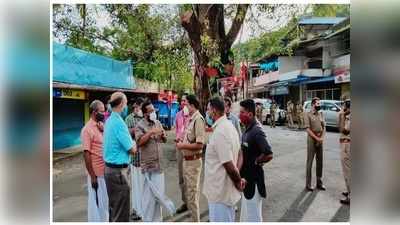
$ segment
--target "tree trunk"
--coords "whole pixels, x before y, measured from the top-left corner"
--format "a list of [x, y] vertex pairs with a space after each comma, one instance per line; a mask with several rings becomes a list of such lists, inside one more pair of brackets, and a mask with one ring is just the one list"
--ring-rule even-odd
[[181, 19], [182, 25], [187, 31], [190, 40], [190, 44], [193, 50], [194, 54], [194, 62], [195, 66], [194, 77], [193, 89], [200, 103], [201, 108], [200, 111], [205, 112], [207, 102], [208, 102], [210, 95], [208, 82], [208, 78], [205, 72], [204, 68], [207, 66], [209, 59], [206, 54], [202, 51], [201, 40], [202, 29], [199, 20], [194, 16], [192, 10], [182, 15]]
[[205, 112], [208, 101], [210, 97], [210, 93], [208, 81], [208, 77], [205, 72], [204, 68], [204, 63], [201, 62], [201, 59], [197, 59], [197, 57], [195, 57], [195, 69], [194, 80], [194, 84], [193, 88], [195, 92], [195, 94], [200, 102], [201, 112]]
[[248, 5], [238, 4], [236, 15], [232, 22], [232, 26], [227, 34], [225, 33], [224, 8], [222, 4], [202, 4], [200, 5], [193, 5], [193, 10], [184, 13], [181, 17], [181, 23], [185, 30], [186, 30], [190, 40], [190, 43], [194, 53], [194, 58], [195, 68], [193, 89], [200, 102], [203, 112], [205, 111], [207, 103], [210, 97], [210, 91], [208, 82], [208, 78], [204, 70], [207, 66], [210, 59], [208, 55], [206, 55], [201, 42], [201, 36], [206, 35], [218, 44], [218, 51], [220, 54], [220, 59], [223, 64], [227, 64], [229, 61], [229, 51], [239, 32], [243, 23], [247, 11]]

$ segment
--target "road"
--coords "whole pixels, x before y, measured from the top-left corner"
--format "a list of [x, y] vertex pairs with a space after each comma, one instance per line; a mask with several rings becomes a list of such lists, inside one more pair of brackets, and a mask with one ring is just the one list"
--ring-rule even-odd
[[[339, 203], [341, 193], [345, 188], [340, 162], [339, 133], [335, 132], [327, 132], [326, 139], [324, 143], [324, 170], [323, 180], [328, 190], [324, 191], [305, 192], [306, 135], [304, 131], [289, 130], [284, 127], [271, 128], [264, 126], [269, 141], [273, 149], [274, 159], [264, 166], [266, 177], [267, 197], [263, 202], [263, 219], [267, 222], [329, 222], [333, 221], [344, 222], [349, 221], [350, 208]], [[87, 199], [86, 174], [82, 154], [53, 163], [53, 221], [58, 222], [64, 221], [77, 222], [87, 222]], [[177, 169], [175, 157], [172, 131], [168, 133], [169, 137], [164, 152], [164, 159], [162, 163], [165, 170], [166, 194], [175, 202], [177, 207], [181, 206], [180, 193], [178, 186]], [[206, 198], [201, 194], [200, 207], [201, 221], [208, 221], [208, 211]], [[165, 221], [190, 221], [188, 213], [184, 213], [170, 218], [165, 216]], [[315, 185], [315, 167], [313, 173], [313, 181]], [[237, 219], [241, 212], [237, 211]]]

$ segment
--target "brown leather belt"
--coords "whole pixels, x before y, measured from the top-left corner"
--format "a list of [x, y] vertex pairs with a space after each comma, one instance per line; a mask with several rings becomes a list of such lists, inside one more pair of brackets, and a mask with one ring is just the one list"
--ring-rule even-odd
[[202, 157], [202, 153], [198, 153], [194, 155], [184, 156], [183, 156], [185, 161], [191, 161], [199, 159], [203, 158]]
[[350, 139], [345, 138], [341, 138], [343, 139], [340, 139], [340, 143], [350, 143]]

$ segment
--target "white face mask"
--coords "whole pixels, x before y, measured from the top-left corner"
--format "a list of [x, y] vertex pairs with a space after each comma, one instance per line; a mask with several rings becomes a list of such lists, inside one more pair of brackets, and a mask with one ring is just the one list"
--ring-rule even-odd
[[157, 117], [155, 112], [153, 112], [149, 115], [149, 119], [154, 122], [157, 120]]
[[189, 110], [187, 106], [184, 106], [183, 110], [183, 114], [186, 116], [189, 115]]

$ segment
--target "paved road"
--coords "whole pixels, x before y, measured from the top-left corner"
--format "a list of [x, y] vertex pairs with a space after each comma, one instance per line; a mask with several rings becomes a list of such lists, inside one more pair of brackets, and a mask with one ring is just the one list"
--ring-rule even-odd
[[[276, 222], [280, 221], [287, 222], [326, 222], [335, 221], [344, 222], [349, 221], [349, 207], [340, 205], [341, 193], [345, 187], [341, 171], [340, 152], [338, 141], [339, 134], [335, 132], [328, 132], [324, 147], [324, 182], [327, 187], [327, 191], [315, 191], [311, 193], [304, 191], [305, 179], [306, 144], [306, 133], [302, 131], [292, 131], [280, 126], [274, 129], [264, 126], [265, 130], [274, 152], [274, 158], [269, 164], [265, 165], [265, 171], [268, 196], [263, 203], [263, 215], [264, 221]], [[53, 221], [86, 221], [87, 195], [85, 172], [82, 155], [78, 155], [71, 158], [63, 160], [54, 164], [53, 177]], [[168, 142], [165, 146], [163, 165], [165, 169], [166, 191], [167, 195], [179, 206], [181, 203], [177, 177], [177, 169], [172, 138], [172, 133], [170, 133]], [[201, 196], [200, 204], [202, 221], [208, 221], [208, 211], [205, 197]], [[166, 221], [189, 221], [189, 216], [186, 212], [171, 218], [166, 217]]]

